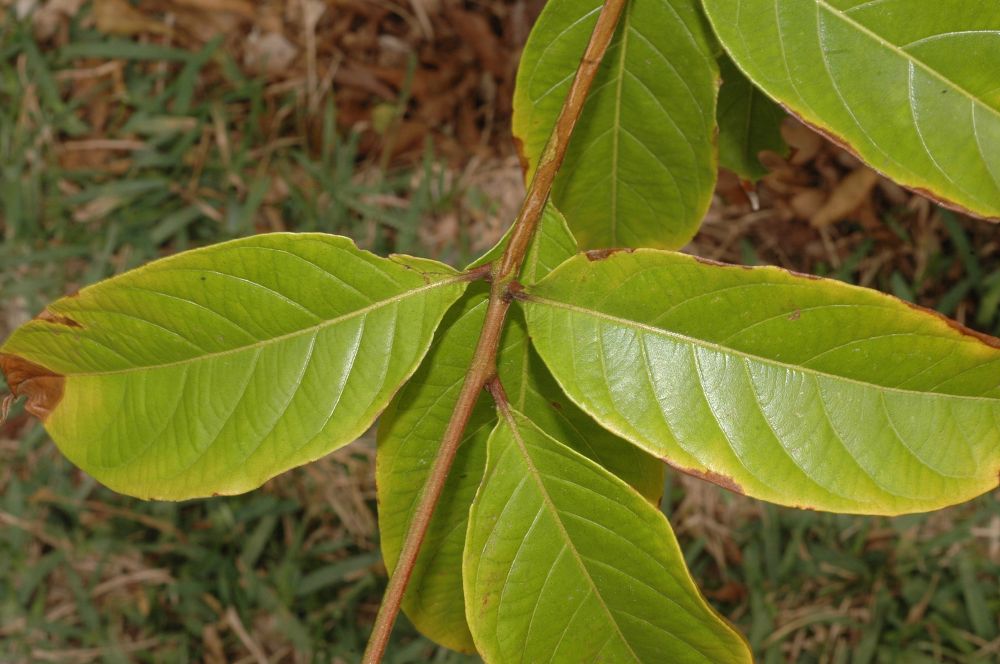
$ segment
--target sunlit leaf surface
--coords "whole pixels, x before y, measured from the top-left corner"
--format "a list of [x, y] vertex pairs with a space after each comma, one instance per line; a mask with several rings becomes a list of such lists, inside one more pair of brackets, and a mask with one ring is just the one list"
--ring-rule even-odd
[[177, 499], [248, 491], [283, 471], [322, 456], [351, 441], [366, 430], [424, 356], [439, 320], [467, 286], [453, 269], [433, 261], [400, 257], [384, 259], [360, 250], [347, 238], [315, 234], [272, 234], [233, 241], [163, 259], [91, 287], [51, 304], [40, 318], [18, 329], [0, 349], [3, 370], [16, 391], [29, 396], [29, 408], [44, 417], [46, 428], [67, 457], [103, 483], [120, 492], [144, 498]]
[[469, 622], [481, 655], [490, 663], [523, 662], [751, 662], [750, 653], [739, 635], [708, 606], [691, 580], [672, 530], [661, 512], [615, 476], [555, 440], [522, 413], [507, 411], [490, 438], [486, 474], [472, 507], [463, 565]]
[[525, 294], [530, 338], [567, 394], [606, 427], [672, 464], [746, 494], [785, 505], [844, 512], [891, 514], [930, 510], [962, 502], [997, 486], [1000, 469], [1000, 342], [879, 292], [768, 268], [747, 268], [707, 263], [685, 255], [652, 250], [574, 257]]
[[[485, 287], [476, 284], [446, 317], [424, 364], [399, 394], [379, 423], [377, 469], [381, 545], [388, 568], [394, 569], [416, 501], [438, 449], [470, 363], [485, 316], [487, 296]], [[438, 642], [458, 650], [473, 651], [474, 645], [466, 622], [461, 573], [461, 562], [470, 505], [480, 484], [486, 461], [486, 440], [497, 420], [491, 399], [484, 393], [474, 411], [419, 556], [404, 602], [404, 611], [420, 630]], [[517, 406], [533, 414], [539, 425], [633, 484], [651, 501], [657, 501], [662, 491], [664, 464], [598, 426], [565, 397], [529, 344], [521, 312], [515, 307], [504, 333], [498, 358], [500, 377]], [[576, 251], [575, 241], [558, 213], [550, 206], [528, 253], [521, 277], [525, 283], [532, 284]], [[501, 251], [491, 251], [484, 257], [485, 262], [499, 257]]]

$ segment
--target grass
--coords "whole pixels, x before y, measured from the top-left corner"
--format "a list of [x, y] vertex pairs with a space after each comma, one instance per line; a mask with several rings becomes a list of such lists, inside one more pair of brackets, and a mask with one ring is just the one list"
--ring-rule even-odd
[[997, 616], [1000, 611], [1000, 506], [993, 495], [934, 514], [891, 518], [858, 517], [790, 510], [742, 499], [683, 480], [684, 491], [673, 491], [672, 520], [686, 542], [685, 551], [695, 579], [712, 579], [703, 589], [744, 631], [762, 662], [839, 662], [857, 664], [880, 662], [992, 662], [1000, 655]]
[[[430, 145], [423, 162], [398, 173], [376, 168], [382, 157], [358, 154], [358, 135], [338, 131], [335, 101], [329, 96], [313, 114], [300, 101], [301, 91], [246, 77], [217, 40], [194, 52], [112, 38], [73, 22], [70, 43], [45, 51], [34, 39], [30, 22], [7, 17], [0, 26], [0, 201], [4, 214], [4, 243], [0, 255], [0, 285], [7, 299], [24, 297], [26, 310], [37, 311], [49, 296], [135, 266], [164, 253], [259, 232], [291, 229], [347, 234], [378, 253], [428, 251], [418, 237], [422, 222], [466, 205], [474, 211], [483, 201], [436, 161]], [[451, 241], [432, 248], [438, 257], [457, 262], [473, 257], [465, 233], [456, 233]]]
[[[329, 500], [323, 493], [332, 482], [339, 490], [370, 498], [371, 445], [364, 445], [269, 484], [264, 490], [240, 497], [182, 503], [143, 503], [115, 495], [76, 473], [35, 428], [18, 443], [8, 440], [3, 449], [3, 497], [0, 503], [0, 551], [6, 564], [0, 582], [0, 661], [116, 662], [261, 661], [254, 653], [267, 652], [268, 661], [357, 661], [383, 580], [367, 500], [356, 506]], [[460, 661], [418, 638], [405, 623], [396, 636], [391, 662]]]
[[[217, 41], [194, 52], [104, 35], [73, 18], [65, 41], [56, 48], [37, 42], [27, 22], [8, 16], [0, 21], [0, 217], [4, 241], [0, 251], [0, 332], [10, 329], [57, 295], [173, 251], [267, 230], [313, 230], [351, 235], [368, 249], [432, 254], [457, 264], [474, 255], [469, 224], [496, 211], [488, 196], [440, 164], [429, 145], [422, 162], [385, 172], [386, 154], [361, 152], [357, 135], [338, 127], [335, 98], [327, 98], [309, 112], [296, 89], [247, 77]], [[376, 541], [372, 441], [366, 440], [274, 480], [250, 495], [182, 503], [144, 503], [113, 494], [73, 468], [16, 405], [0, 438], [0, 662], [355, 662], [363, 646], [385, 579]], [[672, 475], [664, 505], [681, 538], [692, 572], [714, 603], [746, 633], [762, 662], [987, 662], [1000, 660], [1000, 506], [993, 495], [936, 514], [893, 519], [840, 516], [780, 509], [728, 494], [714, 487]], [[983, 251], [981, 226], [944, 214], [931, 242], [891, 216], [886, 219], [886, 237], [915, 260], [871, 270], [888, 240], [872, 240], [843, 226], [854, 239], [845, 259], [818, 265], [816, 271], [880, 287], [991, 331], [1000, 331], [1000, 267], [995, 250]], [[403, 618], [391, 646], [389, 662], [468, 662], [427, 642]], [[458, 210], [457, 232], [435, 234], [436, 223]], [[760, 260], [749, 234], [739, 246], [746, 263]]]

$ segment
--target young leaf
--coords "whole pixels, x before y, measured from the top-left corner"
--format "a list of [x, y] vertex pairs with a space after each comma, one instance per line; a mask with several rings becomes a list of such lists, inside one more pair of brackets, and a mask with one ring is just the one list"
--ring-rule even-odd
[[780, 130], [782, 121], [786, 116], [785, 112], [752, 84], [732, 62], [728, 57], [723, 56], [719, 62], [723, 82], [718, 101], [719, 149], [720, 165], [727, 168], [746, 180], [756, 181], [767, 173], [759, 158], [759, 154], [766, 150], [786, 155], [788, 149]]
[[486, 474], [471, 510], [463, 567], [468, 620], [479, 651], [488, 662], [751, 662], [746, 642], [702, 599], [688, 572], [675, 538], [663, 514], [620, 480], [556, 440], [521, 413], [502, 409], [501, 421], [490, 437]]
[[[564, 167], [554, 183], [553, 200], [571, 222], [573, 231], [583, 247], [632, 246], [680, 247], [694, 235], [711, 199], [717, 166], [713, 146], [718, 69], [695, 0], [633, 0], [627, 6], [570, 143]], [[514, 99], [513, 131], [520, 144], [528, 178], [533, 173], [581, 58], [602, 4], [601, 0], [549, 0], [534, 27], [523, 52]]]
[[704, 0], [704, 5], [724, 46], [751, 80], [801, 118], [852, 149], [875, 168], [904, 185], [982, 217], [1000, 219], [1000, 95], [996, 84], [1000, 63], [1000, 5], [994, 0], [970, 0], [960, 3], [935, 0], [882, 0], [874, 3], [855, 0], [804, 0], [783, 3], [772, 0]]
[[997, 486], [1000, 462], [1000, 342], [964, 328], [933, 313], [873, 291], [768, 267], [752, 269], [714, 264], [671, 252], [641, 250], [631, 253], [582, 255], [568, 261], [524, 294], [531, 340], [567, 394], [604, 426], [672, 464], [745, 494], [786, 505], [842, 512], [893, 514], [930, 510], [965, 501]]
[[329, 453], [362, 434], [419, 364], [445, 311], [464, 291], [467, 280], [449, 267], [433, 261], [403, 257], [384, 259], [360, 250], [347, 238], [316, 234], [271, 234], [233, 241], [163, 259], [98, 284], [52, 304], [40, 317], [17, 330], [0, 349], [0, 364], [14, 393], [28, 396], [28, 408], [41, 417], [54, 440], [70, 460], [114, 490], [143, 498], [178, 499], [248, 491], [281, 472]]
[[[389, 570], [394, 569], [417, 500], [438, 449], [473, 354], [485, 316], [487, 296], [485, 288], [476, 284], [446, 316], [424, 363], [380, 419], [376, 470], [379, 504], [379, 520], [383, 555]], [[498, 419], [488, 396], [484, 395], [475, 409], [423, 544], [402, 606], [410, 619], [425, 635], [452, 649], [473, 652], [474, 645], [466, 623], [460, 564], [468, 519], [468, 508], [480, 484], [486, 462], [486, 439]], [[568, 441], [574, 448], [600, 462], [634, 485], [651, 501], [657, 501], [663, 488], [663, 463], [595, 425], [564, 396], [528, 343], [523, 316], [513, 308], [498, 355], [499, 374], [521, 406], [535, 415], [542, 427]], [[520, 275], [526, 284], [535, 282], [576, 251], [575, 242], [558, 212], [549, 205]], [[491, 250], [477, 265], [499, 257], [500, 251]]]

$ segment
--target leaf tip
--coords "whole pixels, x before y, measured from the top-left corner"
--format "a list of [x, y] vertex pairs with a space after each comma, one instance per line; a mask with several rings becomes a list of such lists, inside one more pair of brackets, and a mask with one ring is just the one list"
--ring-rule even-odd
[[4, 353], [0, 355], [0, 369], [5, 377], [12, 394], [15, 398], [23, 396], [27, 398], [26, 410], [44, 422], [60, 403], [63, 397], [65, 380], [64, 376], [18, 356]]

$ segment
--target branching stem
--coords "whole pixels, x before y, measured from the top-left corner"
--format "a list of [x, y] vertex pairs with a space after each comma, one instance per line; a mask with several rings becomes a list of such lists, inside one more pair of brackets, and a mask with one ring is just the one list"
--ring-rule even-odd
[[581, 114], [588, 94], [627, 0], [605, 0], [587, 48], [532, 179], [503, 256], [492, 268], [490, 298], [480, 338], [440, 447], [416, 506], [395, 569], [390, 578], [363, 659], [364, 664], [378, 664], [383, 658], [396, 617], [423, 541], [472, 412], [485, 386], [493, 380], [492, 395], [503, 395], [502, 388], [496, 378], [496, 360], [500, 339], [510, 304], [510, 287], [518, 275], [550, 194], [553, 183], [564, 159], [573, 130]]

